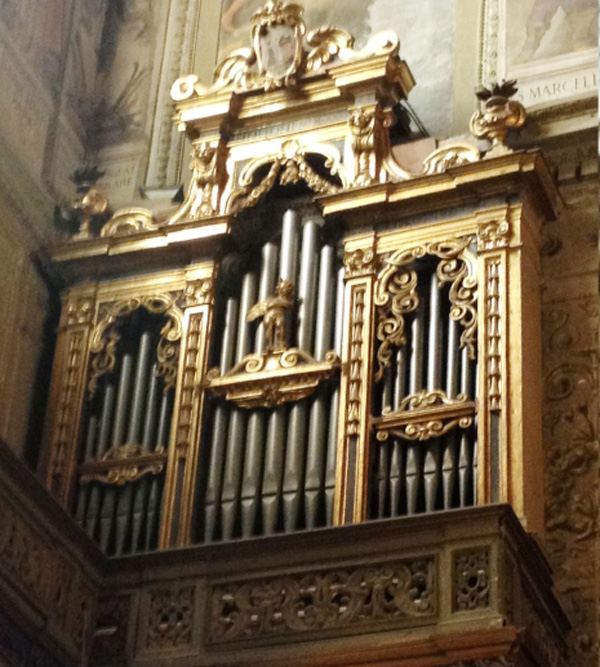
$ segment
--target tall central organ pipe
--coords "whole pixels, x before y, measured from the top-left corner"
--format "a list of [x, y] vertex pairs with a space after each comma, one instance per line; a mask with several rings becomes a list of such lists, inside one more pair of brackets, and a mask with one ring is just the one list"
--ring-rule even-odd
[[[304, 476], [305, 454], [308, 408], [308, 400], [304, 399], [292, 405], [290, 409], [283, 484], [283, 497], [284, 527], [286, 532], [290, 532], [298, 528], [299, 524]], [[312, 216], [303, 221], [301, 263], [297, 293], [298, 299], [298, 322], [297, 347], [303, 351], [312, 352], [316, 290], [318, 248], [320, 223]]]
[[[270, 414], [268, 422], [261, 498], [262, 506], [263, 533], [267, 535], [273, 534], [277, 530], [280, 509], [282, 486], [283, 456], [285, 437], [287, 407], [282, 406], [275, 409]], [[298, 247], [298, 237], [299, 215], [295, 210], [289, 210], [284, 213], [283, 220], [280, 259], [279, 278], [294, 282], [296, 278]], [[289, 316], [286, 321], [289, 336]]]
[[[221, 498], [222, 536], [224, 540], [232, 539], [236, 530], [236, 522], [240, 500], [240, 488], [245, 441], [244, 437], [247, 418], [246, 412], [242, 408], [232, 407], [226, 449], [226, 455]], [[249, 327], [245, 317], [256, 301], [257, 291], [257, 278], [255, 273], [249, 272], [244, 275], [238, 317], [238, 326], [235, 362], [239, 363], [245, 355], [250, 352]]]
[[[265, 421], [266, 416], [263, 411], [253, 410], [248, 420], [246, 445], [242, 485], [241, 514], [242, 537], [250, 537], [255, 531], [260, 501], [261, 473], [263, 465], [264, 451]], [[258, 295], [258, 300], [262, 301], [273, 294], [277, 270], [278, 248], [274, 243], [268, 243], [263, 246], [260, 281]], [[261, 323], [256, 332], [254, 348], [255, 352], [262, 352], [266, 345], [265, 326]]]

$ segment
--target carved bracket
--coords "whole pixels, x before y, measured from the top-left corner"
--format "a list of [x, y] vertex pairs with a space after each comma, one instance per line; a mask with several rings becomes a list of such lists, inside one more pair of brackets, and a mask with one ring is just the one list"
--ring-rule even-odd
[[382, 442], [387, 441], [390, 434], [408, 440], [417, 440], [422, 441], [443, 435], [454, 427], [467, 428], [472, 425], [475, 412], [475, 403], [467, 400], [467, 395], [459, 394], [455, 399], [447, 397], [443, 391], [439, 390], [430, 391], [425, 390], [408, 396], [402, 401], [398, 410], [385, 412], [381, 416], [373, 420], [377, 439]]
[[136, 444], [130, 443], [124, 445], [113, 447], [104, 454], [101, 460], [87, 462], [79, 465], [80, 483], [84, 484], [93, 481], [97, 481], [108, 484], [123, 485], [127, 482], [133, 482], [148, 474], [156, 475], [161, 473], [166, 465], [167, 453], [161, 448], [151, 452]]
[[319, 383], [333, 375], [340, 365], [339, 357], [332, 350], [327, 353], [324, 361], [319, 362], [306, 353], [298, 349], [279, 348], [260, 353], [248, 355], [230, 371], [221, 376], [218, 368], [212, 369], [206, 375], [206, 385], [213, 394], [223, 396], [244, 408], [275, 407], [287, 402], [297, 401], [310, 395], [315, 391]]

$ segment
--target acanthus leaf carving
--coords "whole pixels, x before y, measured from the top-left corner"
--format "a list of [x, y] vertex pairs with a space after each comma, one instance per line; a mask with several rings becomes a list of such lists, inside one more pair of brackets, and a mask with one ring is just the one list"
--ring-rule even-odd
[[376, 278], [374, 303], [377, 307], [377, 327], [376, 334], [380, 344], [377, 352], [378, 370], [375, 379], [380, 380], [383, 376], [384, 369], [389, 365], [393, 347], [405, 344], [405, 328], [404, 315], [418, 308], [417, 277], [416, 272], [408, 268], [413, 262], [428, 255], [436, 256], [439, 260], [435, 274], [441, 283], [449, 283], [450, 317], [462, 324], [463, 330], [460, 339], [460, 346], [466, 348], [471, 359], [475, 358], [476, 349], [477, 309], [477, 288], [476, 261], [469, 249], [472, 239], [467, 237], [461, 240], [428, 243], [396, 251], [383, 260], [384, 266]]
[[399, 624], [404, 620], [432, 615], [436, 610], [436, 593], [434, 585], [434, 560], [430, 557], [321, 572], [312, 572], [284, 577], [272, 577], [254, 581], [239, 581], [213, 587], [212, 593], [209, 642], [215, 644], [280, 635], [380, 623], [392, 620]]

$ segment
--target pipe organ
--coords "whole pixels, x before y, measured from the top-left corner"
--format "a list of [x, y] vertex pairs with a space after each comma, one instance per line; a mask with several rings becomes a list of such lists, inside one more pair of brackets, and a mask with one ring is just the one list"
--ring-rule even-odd
[[[142, 208], [117, 211], [95, 234], [88, 215], [79, 234], [54, 248], [53, 259], [67, 280], [48, 413], [42, 474], [48, 487], [107, 555], [118, 556], [193, 544], [207, 544], [506, 502], [530, 530], [541, 528], [540, 432], [538, 236], [542, 220], [553, 217], [558, 200], [545, 163], [538, 153], [513, 153], [505, 144], [507, 128], [517, 126], [524, 112], [501, 85], [482, 97], [473, 132], [493, 144], [486, 154], [476, 144], [446, 143], [424, 158], [421, 172], [408, 172], [388, 136], [397, 108], [415, 83], [392, 34], [377, 35], [359, 52], [349, 34], [333, 28], [306, 34], [297, 6], [271, 2], [254, 17], [254, 51], [233, 54], [218, 69], [215, 84], [206, 90], [190, 75], [173, 84], [177, 123], [192, 144], [191, 179], [183, 204], [163, 219]], [[289, 32], [296, 51], [285, 67], [262, 61], [260, 42], [275, 25]]]

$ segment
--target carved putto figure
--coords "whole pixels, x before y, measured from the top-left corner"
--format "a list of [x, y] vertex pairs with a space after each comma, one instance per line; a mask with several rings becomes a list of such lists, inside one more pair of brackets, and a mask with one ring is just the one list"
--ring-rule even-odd
[[286, 348], [285, 341], [285, 310], [291, 307], [293, 303], [293, 297], [294, 287], [291, 281], [280, 279], [276, 287], [274, 295], [266, 298], [253, 306], [249, 311], [246, 320], [250, 322], [262, 317], [265, 330], [267, 345], [267, 350], [281, 349]]

